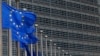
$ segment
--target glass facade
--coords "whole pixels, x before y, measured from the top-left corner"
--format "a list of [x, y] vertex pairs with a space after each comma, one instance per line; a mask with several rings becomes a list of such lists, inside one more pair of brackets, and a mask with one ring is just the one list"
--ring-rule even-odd
[[3, 41], [2, 44], [3, 46], [2, 48], [3, 52], [2, 50], [3, 56], [7, 56], [9, 51], [8, 48], [8, 31], [4, 29], [3, 31], [2, 40]]
[[[51, 39], [54, 41], [52, 42], [57, 44], [57, 47], [61, 47], [61, 50], [65, 50], [65, 52], [67, 52], [73, 56], [99, 56], [100, 54], [100, 22], [99, 9], [97, 0], [21, 0], [19, 4], [20, 9], [27, 8], [28, 10], [33, 12], [37, 14], [37, 22], [35, 23], [39, 24], [38, 31], [42, 29], [44, 30], [44, 34], [48, 35], [48, 46], [49, 52], [48, 51], [49, 56], [50, 56], [50, 51], [49, 46], [50, 48], [50, 42], [49, 40]], [[5, 40], [7, 39], [5, 35], [3, 39], [3, 40], [5, 44], [4, 43], [5, 48], [3, 50], [3, 54], [5, 54], [4, 56], [8, 56], [6, 54], [8, 54], [7, 43]], [[15, 55], [16, 56], [16, 51], [15, 44], [12, 45], [14, 45], [13, 56]], [[45, 38], [43, 38], [44, 40], [44, 56], [45, 56]], [[24, 56], [23, 50], [21, 50], [21, 56]], [[57, 56], [58, 54], [60, 52], [57, 52]], [[54, 51], [53, 54], [54, 56]], [[5, 37], [6, 39], [4, 39]], [[40, 43], [39, 44], [40, 46]]]

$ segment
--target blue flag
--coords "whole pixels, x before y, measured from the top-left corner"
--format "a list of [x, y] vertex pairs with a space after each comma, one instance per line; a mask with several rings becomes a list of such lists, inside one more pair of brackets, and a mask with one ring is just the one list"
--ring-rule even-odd
[[[36, 15], [30, 12], [27, 12], [27, 11], [21, 11], [21, 10], [17, 10], [17, 9], [13, 8], [5, 3], [2, 3], [2, 7], [3, 9], [2, 9], [2, 13], [3, 15], [2, 15], [2, 20], [4, 21], [2, 22], [3, 25], [2, 26], [3, 26], [3, 28], [11, 28], [13, 33], [13, 30], [16, 30], [17, 32], [21, 32], [26, 34], [31, 34], [35, 32], [35, 27], [32, 26], [32, 24], [34, 24], [35, 21], [36, 21]], [[13, 37], [14, 40], [17, 39], [18, 39]], [[16, 35], [16, 34], [13, 34], [12, 36]], [[24, 19], [23, 19], [23, 16], [24, 16]], [[30, 38], [32, 37], [32, 34]], [[33, 40], [33, 37], [32, 40]], [[36, 38], [35, 39], [36, 40]], [[8, 16], [7, 16], [8, 15]], [[23, 20], [24, 20], [24, 21]], [[34, 37], [34, 36], [33, 36]]]
[[[19, 10], [14, 9], [16, 8], [11, 7], [4, 2], [2, 4], [2, 28], [6, 28], [6, 29], [10, 28], [10, 24], [12, 20], [13, 17], [15, 22], [15, 23], [19, 24], [21, 21], [21, 15], [19, 15], [17, 11]], [[14, 11], [16, 12], [13, 12]], [[12, 18], [11, 19], [11, 17], [12, 17]]]
[[29, 52], [27, 45], [30, 44], [35, 44], [38, 40], [35, 35], [32, 34], [35, 33], [35, 27], [33, 26], [36, 20], [36, 15], [31, 12], [24, 11], [18, 10], [10, 6], [5, 3], [2, 3], [2, 28], [5, 29], [3, 28], [7, 29], [11, 29], [12, 33], [11, 32], [13, 41], [17, 41], [21, 43], [21, 47], [26, 49], [26, 50], [28, 54], [29, 55], [30, 55]]
[[20, 41], [26, 44], [35, 44], [38, 40], [36, 36], [32, 34], [29, 34], [15, 30], [16, 29], [12, 29], [12, 37], [13, 41]]
[[10, 27], [10, 23], [12, 20], [19, 25], [22, 25], [22, 23], [27, 26], [29, 26], [27, 27], [33, 26], [34, 22], [35, 24], [36, 19], [36, 15], [34, 13], [26, 11], [18, 10], [10, 6], [3, 2], [2, 5], [2, 19], [3, 17], [2, 21], [2, 25], [3, 27], [1, 28], [9, 28]]
[[10, 24], [9, 25], [10, 22], [9, 20], [10, 16], [9, 18], [10, 9], [8, 9], [8, 6], [4, 3], [2, 3], [2, 19], [3, 17], [2, 22], [2, 28], [9, 28]]

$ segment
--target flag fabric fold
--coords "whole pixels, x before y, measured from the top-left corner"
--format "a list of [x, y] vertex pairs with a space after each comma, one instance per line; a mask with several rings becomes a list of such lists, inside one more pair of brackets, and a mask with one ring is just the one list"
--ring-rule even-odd
[[24, 22], [26, 25], [31, 26], [35, 23], [36, 19], [36, 15], [30, 12], [25, 12], [23, 13], [24, 17]]
[[3, 17], [2, 22], [2, 28], [7, 28], [5, 29], [9, 28], [10, 25], [9, 22], [10, 24], [9, 17], [10, 19], [9, 15], [10, 11], [6, 5], [4, 4], [6, 3], [2, 3], [2, 19]]

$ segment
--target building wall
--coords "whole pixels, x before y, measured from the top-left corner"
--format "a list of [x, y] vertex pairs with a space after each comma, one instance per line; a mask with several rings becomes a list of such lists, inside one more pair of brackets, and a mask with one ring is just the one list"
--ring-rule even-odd
[[[36, 13], [37, 17], [37, 22], [35, 23], [39, 24], [38, 31], [41, 29], [45, 30], [44, 31], [44, 35], [45, 34], [49, 36], [48, 40], [48, 48], [49, 46], [49, 42], [50, 42], [49, 40], [52, 39], [54, 44], [55, 42], [57, 45], [57, 47], [61, 47], [61, 50], [64, 50], [73, 56], [99, 56], [100, 54], [100, 24], [99, 7], [99, 2], [96, 0], [21, 0], [20, 3], [20, 9], [25, 8], [29, 9], [28, 10], [33, 12]], [[45, 49], [45, 37], [44, 39], [44, 51]], [[44, 52], [45, 54], [45, 51]]]
[[62, 50], [63, 49], [67, 51], [65, 52], [69, 52], [72, 56], [99, 56], [100, 54], [99, 55], [100, 49], [100, 42], [99, 44], [100, 36], [100, 26], [98, 25], [100, 25], [99, 21], [100, 23], [99, 14], [99, 9], [98, 5], [97, 0], [21, 0], [20, 6], [21, 4], [20, 8], [26, 8], [30, 11], [32, 11], [37, 14], [38, 18], [37, 16], [37, 22], [39, 25], [39, 29], [43, 29], [44, 30], [44, 34], [46, 34], [51, 38], [49, 39], [53, 39], [53, 42], [58, 44], [56, 45], [59, 46], [60, 46]]

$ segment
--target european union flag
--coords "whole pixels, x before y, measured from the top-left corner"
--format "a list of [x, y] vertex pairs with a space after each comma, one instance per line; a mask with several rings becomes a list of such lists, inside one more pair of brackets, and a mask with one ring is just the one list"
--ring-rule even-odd
[[31, 12], [18, 10], [10, 6], [5, 3], [2, 3], [2, 28], [11, 29], [12, 33], [11, 32], [13, 41], [19, 41], [20, 42], [22, 47], [27, 49], [26, 50], [29, 54], [29, 51], [27, 45], [30, 44], [35, 44], [37, 41], [37, 39], [35, 35], [32, 34], [35, 33], [35, 27], [33, 26], [36, 20], [36, 15]]
[[[31, 12], [27, 12], [27, 11], [21, 11], [21, 10], [18, 10], [6, 4], [6, 3], [2, 3], [2, 7], [4, 8], [2, 9], [2, 14], [4, 15], [2, 17], [4, 18], [2, 20], [3, 20], [3, 23], [2, 23], [3, 25], [2, 26], [3, 26], [3, 28], [11, 28], [12, 29], [12, 33], [15, 31], [27, 34], [29, 35], [35, 32], [35, 27], [32, 26], [36, 20], [36, 15]], [[34, 35], [33, 36], [32, 35], [29, 37], [30, 38], [30, 40], [33, 40], [35, 38], [35, 40], [37, 39], [35, 37]], [[12, 36], [16, 36], [16, 34], [12, 34]], [[13, 37], [14, 41], [15, 39], [18, 39]], [[31, 39], [31, 38], [33, 38]], [[7, 15], [8, 15], [8, 16]], [[36, 42], [36, 41], [35, 41]]]
[[[10, 6], [4, 2], [2, 3], [2, 28], [6, 28], [7, 29], [7, 28], [10, 28], [10, 23], [12, 21], [12, 18], [14, 18], [15, 23], [19, 24], [21, 22], [21, 15], [20, 14], [18, 14], [18, 12], [17, 12], [18, 10], [16, 10], [15, 8], [11, 7]], [[15, 11], [15, 12], [12, 12]], [[12, 14], [12, 15], [11, 14]], [[13, 17], [12, 16], [13, 16]], [[12, 17], [12, 18], [11, 18]]]

